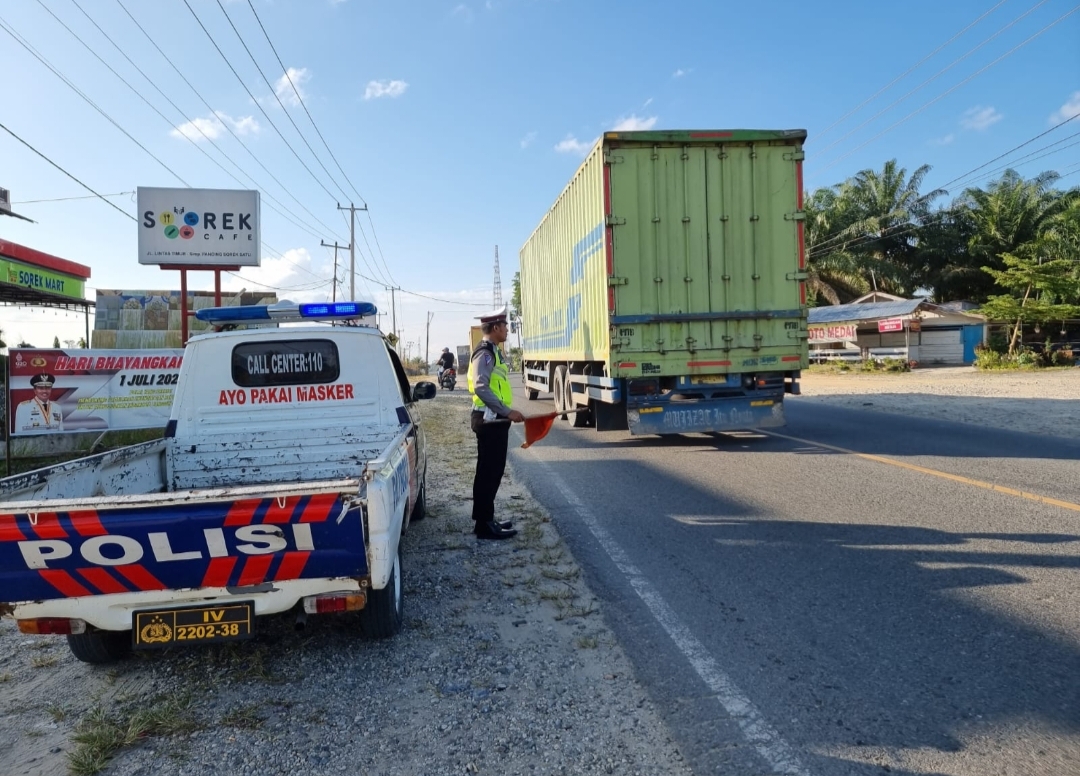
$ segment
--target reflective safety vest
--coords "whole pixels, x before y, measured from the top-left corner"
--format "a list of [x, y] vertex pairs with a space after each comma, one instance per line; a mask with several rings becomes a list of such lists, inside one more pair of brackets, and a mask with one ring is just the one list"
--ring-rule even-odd
[[[509, 372], [508, 367], [502, 358], [499, 348], [489, 341], [483, 340], [477, 347], [473, 354], [480, 350], [487, 350], [493, 354], [495, 360], [495, 364], [490, 377], [490, 387], [498, 399], [507, 407], [512, 406], [512, 391], [508, 376]], [[477, 376], [475, 360], [471, 360], [468, 373], [468, 388], [473, 397], [473, 406], [475, 410], [484, 410], [486, 406], [480, 398], [475, 394], [475, 385]]]

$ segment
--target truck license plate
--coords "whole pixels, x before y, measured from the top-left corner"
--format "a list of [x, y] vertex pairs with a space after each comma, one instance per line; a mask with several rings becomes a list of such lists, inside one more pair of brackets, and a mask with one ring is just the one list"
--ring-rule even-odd
[[253, 636], [253, 602], [231, 602], [227, 604], [218, 605], [139, 611], [133, 614], [134, 647], [143, 649], [167, 647], [176, 645], [195, 644], [241, 640]]

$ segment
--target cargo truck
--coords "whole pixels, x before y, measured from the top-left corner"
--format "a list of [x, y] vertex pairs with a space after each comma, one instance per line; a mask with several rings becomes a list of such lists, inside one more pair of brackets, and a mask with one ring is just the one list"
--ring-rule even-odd
[[552, 393], [556, 409], [576, 425], [643, 434], [706, 432], [784, 425], [784, 394], [798, 394], [801, 370], [808, 366], [802, 166], [805, 131], [711, 130], [604, 133], [520, 252], [522, 308], [523, 380], [529, 400]]

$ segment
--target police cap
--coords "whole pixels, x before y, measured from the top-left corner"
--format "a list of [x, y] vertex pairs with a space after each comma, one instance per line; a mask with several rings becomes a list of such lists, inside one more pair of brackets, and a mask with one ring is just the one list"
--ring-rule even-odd
[[478, 317], [482, 325], [483, 324], [507, 323], [508, 311], [506, 304], [500, 308], [496, 309]]
[[42, 372], [33, 376], [30, 382], [33, 387], [53, 387], [55, 380], [54, 376], [46, 372]]

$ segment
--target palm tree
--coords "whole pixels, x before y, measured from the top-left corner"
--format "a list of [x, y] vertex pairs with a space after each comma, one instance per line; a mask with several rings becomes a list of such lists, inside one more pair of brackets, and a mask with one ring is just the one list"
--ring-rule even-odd
[[847, 241], [848, 248], [859, 256], [865, 272], [872, 272], [875, 285], [893, 293], [910, 295], [918, 289], [926, 268], [921, 265], [919, 253], [919, 232], [930, 218], [933, 201], [947, 193], [943, 188], [924, 194], [919, 191], [931, 167], [923, 164], [910, 175], [894, 159], [886, 162], [880, 172], [870, 169], [859, 172], [842, 188], [841, 196], [847, 199], [847, 208], [854, 217], [839, 235]]
[[1025, 180], [1016, 171], [1009, 169], [985, 190], [977, 188], [967, 189], [959, 202], [967, 210], [974, 225], [974, 234], [969, 242], [970, 252], [984, 264], [999, 270], [1005, 268], [1001, 258], [1005, 254], [1026, 256], [1051, 227], [1062, 222], [1058, 217], [1067, 213], [1080, 195], [1080, 191], [1061, 192], [1051, 187], [1059, 176], [1053, 172], [1045, 172], [1030, 180]]
[[851, 218], [847, 210], [847, 201], [843, 195], [843, 186], [818, 189], [805, 197], [804, 206], [808, 257], [807, 268], [808, 277], [806, 283], [811, 305], [823, 300], [829, 304], [840, 304], [861, 295], [870, 289], [870, 284], [865, 280], [856, 257], [845, 249], [845, 239], [841, 236], [845, 225]]

